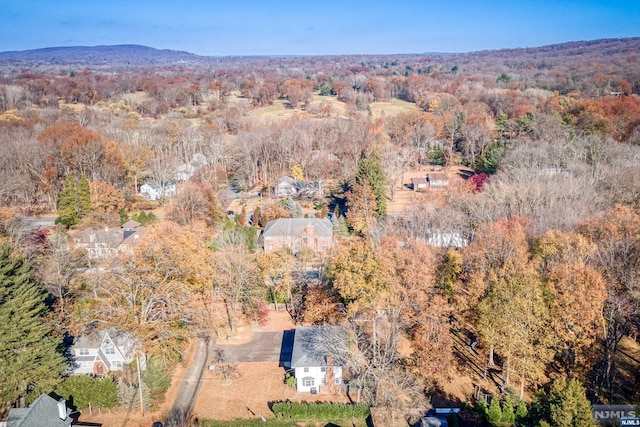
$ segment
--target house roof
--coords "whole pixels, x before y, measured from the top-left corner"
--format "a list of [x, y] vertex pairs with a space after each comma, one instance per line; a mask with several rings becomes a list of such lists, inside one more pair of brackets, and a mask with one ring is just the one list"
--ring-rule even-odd
[[427, 174], [427, 177], [429, 181], [448, 181], [448, 179], [449, 179], [447, 174], [443, 172], [432, 172]]
[[340, 358], [345, 354], [334, 354], [337, 353], [342, 353], [340, 345], [336, 345], [336, 341], [340, 341], [339, 337], [345, 337], [343, 328], [336, 326], [326, 326], [322, 327], [297, 327], [295, 330], [294, 341], [292, 353], [291, 367], [314, 367], [327, 365], [326, 357], [330, 356]]
[[133, 244], [137, 242], [136, 236], [141, 237], [144, 233], [146, 228], [142, 226], [138, 222], [130, 220], [125, 223], [121, 228], [110, 228], [98, 229], [88, 228], [78, 232], [75, 238], [77, 244], [86, 245], [90, 247], [98, 247], [98, 245], [102, 245], [106, 247], [116, 249], [122, 244]]
[[288, 176], [284, 176], [286, 177], [281, 178], [276, 185], [285, 184], [293, 185], [294, 184], [297, 182], [294, 178]]
[[65, 420], [61, 419], [59, 415], [58, 404], [59, 402], [50, 396], [42, 394], [27, 408], [10, 409], [7, 423], [7, 427], [67, 427], [71, 425], [73, 419], [68, 415], [72, 412], [65, 406]]
[[412, 177], [412, 182], [415, 184], [427, 184], [427, 179], [423, 177], [414, 177], [413, 179]]
[[282, 236], [300, 236], [304, 234], [305, 228], [310, 226], [313, 227], [316, 234], [321, 237], [329, 237], [333, 236], [333, 225], [328, 218], [318, 219], [320, 218], [281, 218], [273, 221], [270, 221], [266, 224], [263, 236], [265, 237]]
[[121, 228], [126, 230], [127, 229], [135, 229], [141, 226], [141, 223], [138, 222], [133, 220], [129, 220], [122, 224]]
[[[134, 346], [135, 340], [124, 332], [111, 328], [107, 330], [95, 331], [86, 335], [75, 337], [72, 349], [81, 348], [88, 348], [99, 349], [104, 341], [107, 335], [118, 349], [125, 353], [129, 352]], [[80, 360], [77, 357], [76, 360]]]

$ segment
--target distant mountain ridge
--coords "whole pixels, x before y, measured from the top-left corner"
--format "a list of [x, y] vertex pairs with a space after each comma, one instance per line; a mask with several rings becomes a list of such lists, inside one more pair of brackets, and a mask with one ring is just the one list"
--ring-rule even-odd
[[594, 53], [601, 55], [613, 55], [640, 49], [640, 37], [612, 38], [579, 41], [572, 41], [535, 47], [494, 49], [461, 53], [435, 52], [428, 52], [409, 54], [328, 55], [255, 55], [209, 56], [203, 56], [184, 51], [161, 49], [135, 44], [88, 46], [51, 47], [29, 50], [0, 52], [0, 62], [33, 62], [55, 64], [70, 64], [74, 63], [89, 64], [157, 65], [168, 65], [182, 62], [195, 63], [209, 63], [227, 59], [241, 60], [251, 58], [275, 58], [320, 57], [382, 57], [399, 55], [404, 56], [426, 56], [474, 60], [479, 57], [504, 59], [513, 55], [556, 58], [568, 55], [580, 55]]
[[0, 61], [18, 61], [64, 63], [85, 63], [89, 64], [112, 63], [135, 64], [165, 64], [183, 61], [193, 61], [203, 57], [188, 52], [165, 49], [157, 49], [142, 45], [127, 44], [123, 45], [78, 46], [64, 47], [52, 47], [20, 51], [10, 51], [0, 52]]

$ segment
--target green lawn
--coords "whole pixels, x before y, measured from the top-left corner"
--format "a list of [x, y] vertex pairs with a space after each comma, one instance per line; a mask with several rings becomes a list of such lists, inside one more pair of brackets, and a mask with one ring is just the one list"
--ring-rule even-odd
[[265, 423], [259, 419], [239, 419], [232, 421], [224, 421], [204, 420], [200, 421], [199, 427], [354, 427], [367, 427], [366, 420], [361, 419], [339, 420], [330, 421], [324, 420], [311, 420], [307, 421], [301, 420], [294, 421], [282, 420], [269, 417]]

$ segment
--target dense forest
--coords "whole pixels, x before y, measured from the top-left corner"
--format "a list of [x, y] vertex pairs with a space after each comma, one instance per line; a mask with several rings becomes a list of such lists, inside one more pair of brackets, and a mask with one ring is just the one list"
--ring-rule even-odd
[[[413, 421], [426, 413], [433, 395], [468, 404], [483, 422], [528, 425], [591, 425], [590, 404], [640, 404], [639, 345], [640, 297], [640, 38], [578, 42], [534, 48], [452, 54], [282, 57], [201, 57], [181, 52], [144, 50], [134, 46], [88, 50], [0, 54], [0, 318], [4, 325], [20, 325], [21, 332], [0, 328], [0, 396], [9, 406], [29, 403], [42, 392], [76, 390], [83, 380], [65, 377], [64, 342], [96, 328], [117, 327], [133, 335], [150, 360], [144, 379], [149, 402], [161, 398], [172, 368], [183, 356], [185, 341], [197, 336], [223, 336], [243, 323], [264, 322], [268, 304], [284, 303], [298, 325], [341, 324], [348, 331], [352, 352], [344, 362], [363, 401], [397, 419]], [[330, 217], [337, 242], [329, 253], [263, 252], [259, 232], [272, 219], [303, 216]], [[118, 227], [131, 218], [148, 228], [132, 252], [96, 261], [74, 243], [79, 232], [88, 228]], [[419, 194], [401, 209], [394, 205], [404, 192], [411, 171], [443, 171], [453, 178], [447, 189]], [[274, 186], [284, 177], [325, 183], [325, 194], [294, 199], [273, 197]], [[131, 370], [101, 383], [104, 407], [112, 407], [137, 381]], [[177, 183], [177, 193], [151, 201], [140, 194], [141, 185]], [[55, 215], [57, 227], [33, 230], [28, 219], [36, 215]], [[228, 207], [240, 194], [259, 194], [260, 206]], [[452, 378], [471, 377], [472, 393], [451, 389]], [[462, 235], [466, 244], [433, 244], [433, 236]], [[48, 360], [27, 379], [30, 362]], [[320, 272], [311, 280], [306, 272]]]

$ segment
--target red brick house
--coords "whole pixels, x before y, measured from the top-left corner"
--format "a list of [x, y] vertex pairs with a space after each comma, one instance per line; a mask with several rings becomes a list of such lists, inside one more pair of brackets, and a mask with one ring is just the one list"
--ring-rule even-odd
[[284, 248], [291, 250], [294, 254], [298, 254], [302, 248], [308, 248], [312, 250], [316, 253], [323, 253], [333, 247], [333, 225], [328, 218], [321, 219], [315, 218], [281, 218], [267, 223], [262, 236], [264, 251], [268, 253]]

